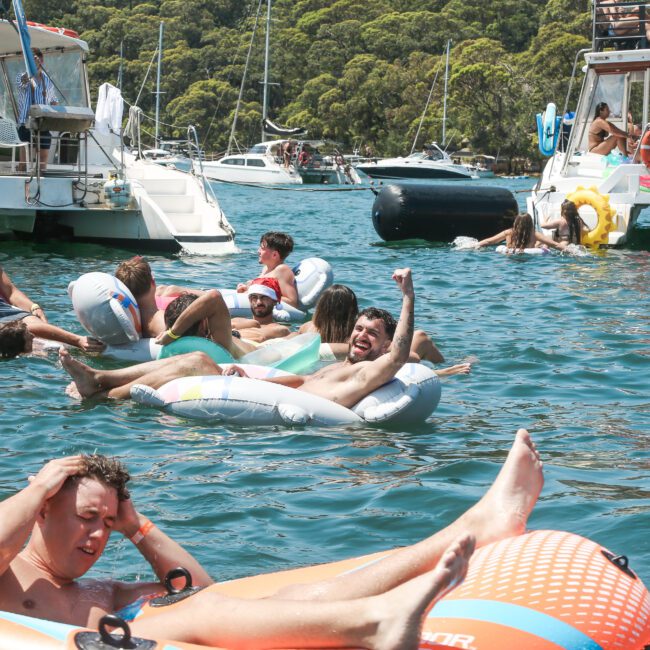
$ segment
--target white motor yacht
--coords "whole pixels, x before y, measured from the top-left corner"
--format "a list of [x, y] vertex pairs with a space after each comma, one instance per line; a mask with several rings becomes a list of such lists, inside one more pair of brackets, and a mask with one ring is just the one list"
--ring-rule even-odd
[[[21, 143], [17, 132], [18, 92], [15, 80], [26, 69], [20, 39], [14, 25], [0, 20], [0, 190], [0, 231], [22, 238], [74, 239], [118, 244], [125, 246], [216, 255], [235, 252], [234, 230], [228, 222], [200, 168], [201, 161], [193, 163], [189, 173], [156, 164], [143, 156], [139, 140], [139, 124], [132, 131], [132, 148], [125, 147], [121, 135], [122, 100], [117, 89], [112, 89], [113, 123], [97, 120], [91, 108], [86, 65], [88, 45], [68, 30], [33, 25], [27, 28], [32, 46], [40, 48], [44, 55], [44, 69], [54, 84], [58, 105], [33, 105], [29, 111], [31, 128], [52, 132], [52, 144], [45, 169], [38, 161], [38, 137], [31, 143]], [[28, 151], [26, 165], [19, 164], [21, 150]]]
[[477, 173], [469, 167], [463, 164], [454, 163], [450, 156], [435, 143], [426, 146], [422, 152], [416, 152], [406, 157], [391, 158], [362, 163], [355, 168], [373, 179], [426, 180], [442, 179], [447, 180], [470, 180], [478, 177]]
[[[595, 229], [600, 219], [597, 210], [601, 195], [607, 200], [613, 216], [602, 243], [611, 246], [623, 245], [629, 240], [641, 210], [650, 205], [650, 170], [642, 161], [650, 133], [650, 50], [647, 46], [645, 32], [647, 4], [625, 3], [630, 11], [637, 10], [639, 33], [618, 37], [607, 31], [599, 12], [601, 0], [597, 0], [594, 9], [594, 40], [591, 50], [578, 52], [574, 73], [583, 54], [586, 72], [568, 139], [559, 138], [557, 147], [548, 161], [538, 182], [527, 201], [527, 208], [538, 226], [547, 234], [553, 234], [541, 228], [546, 221], [559, 216], [562, 202], [579, 191], [592, 190], [596, 198], [589, 203], [581, 200], [580, 216], [590, 228]], [[615, 147], [608, 156], [590, 152], [589, 131], [598, 105], [605, 102], [610, 110], [607, 121], [627, 133], [633, 133], [635, 125], [643, 130], [637, 141], [634, 137], [627, 139], [629, 150], [626, 156]]]
[[[256, 144], [245, 153], [227, 155], [217, 161], [203, 161], [203, 169], [208, 178], [220, 181], [247, 184], [358, 184], [362, 182], [354, 169], [342, 156], [322, 156], [318, 150], [325, 143], [313, 141], [280, 139]], [[291, 144], [290, 154], [286, 162], [283, 156], [284, 146], [287, 142]]]

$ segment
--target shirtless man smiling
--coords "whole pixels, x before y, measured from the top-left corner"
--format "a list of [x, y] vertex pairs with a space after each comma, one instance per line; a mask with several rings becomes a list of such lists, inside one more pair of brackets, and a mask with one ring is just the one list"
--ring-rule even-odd
[[[416, 650], [419, 645], [419, 632], [423, 614], [450, 588], [462, 580], [475, 546], [522, 534], [543, 485], [542, 464], [528, 432], [519, 430], [501, 471], [483, 498], [454, 522], [437, 533], [350, 574], [311, 585], [293, 585], [266, 599], [241, 601], [203, 590], [169, 609], [131, 622], [133, 635], [236, 648], [261, 649], [284, 647], [322, 648], [353, 647], [375, 650]], [[116, 611], [141, 596], [161, 591], [160, 582], [124, 583], [111, 580], [81, 580], [103, 551], [113, 530], [129, 538], [153, 569], [160, 580], [171, 567], [182, 565], [191, 572], [194, 584], [205, 585], [213, 582], [197, 561], [135, 509], [124, 486], [129, 476], [119, 462], [100, 456], [76, 456], [50, 461], [20, 492], [0, 503], [0, 610], [94, 628], [102, 614]]]

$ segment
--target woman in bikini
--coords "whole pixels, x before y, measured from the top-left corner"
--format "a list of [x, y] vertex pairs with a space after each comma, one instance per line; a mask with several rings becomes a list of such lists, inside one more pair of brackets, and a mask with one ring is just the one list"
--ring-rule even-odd
[[576, 204], [569, 200], [564, 200], [561, 206], [561, 214], [559, 218], [553, 219], [549, 219], [542, 224], [542, 228], [547, 229], [552, 229], [555, 231], [553, 237], [556, 242], [564, 242], [567, 244], [580, 244], [583, 233], [589, 232], [589, 228], [583, 221], [579, 215]]
[[491, 237], [478, 242], [477, 248], [498, 244], [504, 241], [509, 253], [515, 253], [522, 252], [526, 249], [530, 249], [538, 247], [548, 247], [563, 250], [567, 244], [558, 243], [536, 231], [534, 225], [531, 215], [527, 213], [521, 213], [515, 219], [512, 228], [503, 231]]
[[589, 128], [589, 137], [588, 146], [589, 152], [603, 155], [607, 155], [617, 147], [625, 157], [627, 155], [627, 146], [626, 142], [628, 138], [635, 140], [636, 136], [629, 134], [616, 126], [607, 120], [610, 114], [610, 110], [606, 102], [601, 102], [597, 104], [594, 118]]

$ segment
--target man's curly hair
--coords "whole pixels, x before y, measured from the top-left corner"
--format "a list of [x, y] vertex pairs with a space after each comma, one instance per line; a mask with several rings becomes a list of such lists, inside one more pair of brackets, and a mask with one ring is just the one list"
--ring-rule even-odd
[[128, 490], [126, 484], [130, 479], [130, 475], [123, 464], [115, 457], [109, 457], [99, 454], [91, 454], [93, 455], [82, 454], [82, 461], [85, 467], [78, 474], [68, 477], [63, 486], [66, 487], [78, 484], [84, 478], [89, 478], [94, 479], [116, 490], [119, 502], [129, 499], [130, 495]]

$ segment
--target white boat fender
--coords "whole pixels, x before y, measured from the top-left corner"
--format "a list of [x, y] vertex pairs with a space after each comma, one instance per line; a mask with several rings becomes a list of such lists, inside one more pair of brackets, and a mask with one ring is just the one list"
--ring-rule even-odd
[[123, 283], [113, 276], [103, 272], [91, 272], [83, 275], [68, 285], [68, 292], [76, 315], [80, 323], [88, 333], [109, 345], [122, 345], [140, 340], [142, 328], [139, 308], [132, 294]]
[[[406, 364], [390, 382], [373, 392], [350, 409], [322, 397], [274, 383], [260, 383], [259, 379], [234, 376], [212, 376], [186, 377], [170, 381], [158, 389], [136, 384], [131, 390], [131, 397], [139, 403], [160, 408], [177, 416], [227, 422], [240, 425], [278, 425], [309, 424], [328, 426], [366, 422], [374, 423], [389, 422], [407, 423], [424, 421], [436, 408], [440, 399], [441, 389], [438, 377], [430, 368], [421, 364]], [[257, 377], [263, 378], [262, 372], [275, 370], [267, 368], [258, 372]]]

